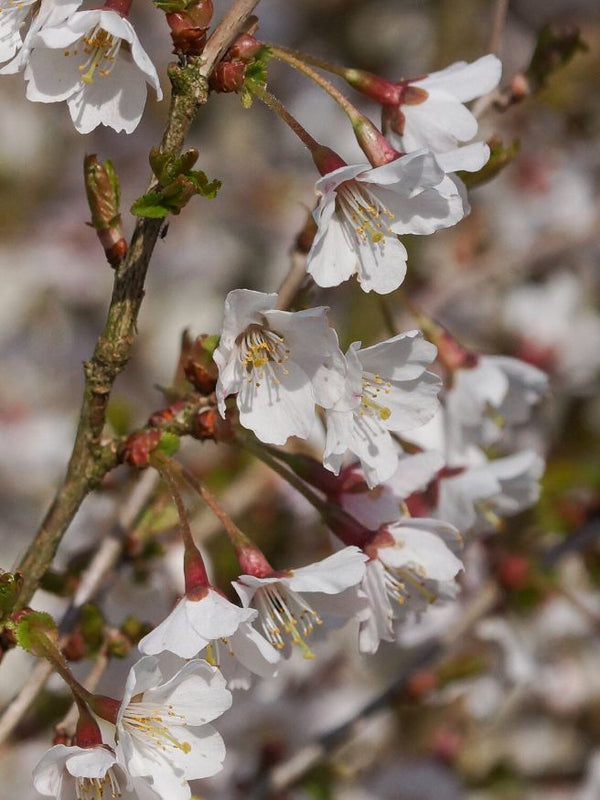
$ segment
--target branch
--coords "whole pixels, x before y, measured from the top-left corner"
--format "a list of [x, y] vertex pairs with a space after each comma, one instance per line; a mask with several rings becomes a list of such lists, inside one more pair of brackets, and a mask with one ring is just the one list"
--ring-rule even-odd
[[[76, 621], [81, 607], [95, 596], [105, 584], [106, 578], [118, 562], [123, 552], [125, 537], [150, 501], [158, 482], [158, 477], [154, 471], [147, 470], [123, 506], [115, 525], [108, 535], [103, 539], [98, 550], [82, 575], [79, 585], [70, 604], [64, 614], [59, 627], [61, 634], [60, 647], [66, 642], [68, 633]], [[40, 661], [34, 668], [26, 682], [19, 692], [5, 708], [0, 719], [0, 744], [6, 740], [28, 710], [52, 673], [52, 667], [47, 661]]]
[[[103, 445], [101, 440], [109, 399], [114, 382], [128, 362], [136, 332], [137, 320], [144, 293], [144, 283], [149, 263], [163, 220], [142, 218], [137, 222], [126, 257], [116, 270], [111, 301], [104, 330], [98, 339], [91, 359], [84, 364], [85, 385], [75, 442], [64, 480], [34, 539], [16, 569], [22, 574], [24, 582], [14, 610], [27, 605], [52, 561], [62, 537], [84, 499], [118, 462], [115, 444]], [[190, 126], [200, 108], [208, 99], [207, 76], [246, 22], [259, 0], [236, 0], [210, 38], [201, 57], [191, 58], [185, 66], [174, 64], [169, 67], [172, 94], [168, 120], [161, 143], [161, 151], [174, 156], [180, 153]]]

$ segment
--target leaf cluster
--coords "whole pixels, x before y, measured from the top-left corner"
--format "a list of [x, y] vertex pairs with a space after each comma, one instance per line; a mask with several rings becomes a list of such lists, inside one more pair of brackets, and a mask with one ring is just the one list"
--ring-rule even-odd
[[199, 195], [208, 199], [214, 199], [221, 185], [219, 179], [209, 180], [204, 171], [191, 169], [198, 159], [199, 154], [197, 148], [190, 148], [176, 158], [153, 147], [150, 153], [150, 165], [161, 187], [144, 194], [132, 204], [131, 213], [137, 216], [152, 218], [162, 218], [170, 214], [178, 214], [194, 195]]

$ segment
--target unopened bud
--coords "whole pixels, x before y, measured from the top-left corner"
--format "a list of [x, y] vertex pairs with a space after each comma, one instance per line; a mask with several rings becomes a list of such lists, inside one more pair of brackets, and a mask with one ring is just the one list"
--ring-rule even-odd
[[138, 468], [144, 468], [150, 466], [150, 455], [159, 445], [162, 435], [160, 430], [152, 430], [146, 431], [136, 432], [130, 435], [126, 441], [122, 449], [121, 456], [122, 461]]
[[239, 60], [247, 62], [251, 61], [257, 53], [264, 45], [254, 37], [245, 33], [239, 36], [228, 51], [227, 58], [231, 60]]
[[212, 356], [218, 342], [218, 337], [201, 335], [193, 343], [190, 347], [183, 365], [184, 372], [187, 379], [201, 394], [208, 396], [214, 391], [218, 377], [218, 370]]
[[201, 55], [206, 41], [206, 34], [211, 22], [213, 14], [213, 5], [212, 0], [200, 0], [200, 2], [194, 2], [187, 5], [183, 3], [165, 3], [161, 6], [167, 11], [166, 19], [170, 29], [175, 53], [187, 55]]
[[102, 164], [94, 153], [84, 157], [84, 174], [87, 198], [91, 213], [91, 225], [96, 231], [110, 265], [115, 269], [127, 252], [127, 244], [124, 238], [119, 210], [120, 202], [120, 192], [118, 180], [112, 164], [109, 160]]
[[243, 88], [245, 80], [247, 64], [243, 61], [238, 60], [234, 61], [221, 61], [212, 72], [209, 79], [209, 83], [212, 90], [222, 93], [238, 92]]

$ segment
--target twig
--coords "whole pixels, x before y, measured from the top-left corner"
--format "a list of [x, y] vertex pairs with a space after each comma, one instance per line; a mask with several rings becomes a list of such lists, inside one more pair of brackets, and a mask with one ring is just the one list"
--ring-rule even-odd
[[[104, 330], [98, 339], [92, 358], [84, 364], [85, 385], [76, 438], [65, 478], [35, 537], [17, 568], [23, 576], [23, 584], [14, 610], [20, 609], [28, 603], [52, 561], [60, 540], [86, 496], [116, 464], [116, 450], [114, 445], [103, 445], [101, 440], [109, 398], [115, 380], [128, 362], [136, 331], [138, 313], [144, 296], [144, 284], [148, 266], [162, 223], [160, 219], [138, 219], [126, 258], [116, 269], [112, 296]], [[219, 59], [244, 25], [259, 0], [236, 0], [208, 41], [202, 57], [193, 58], [185, 66], [174, 64], [168, 69], [173, 89], [168, 119], [160, 149], [172, 155], [179, 154], [190, 126], [199, 109], [208, 99], [207, 77]]]
[[506, 21], [509, 3], [509, 0], [496, 0], [494, 14], [492, 29], [488, 49], [490, 53], [494, 53], [498, 55], [500, 53], [502, 37]]
[[[106, 577], [112, 570], [122, 554], [124, 535], [132, 526], [149, 501], [158, 482], [158, 477], [154, 471], [147, 470], [123, 506], [115, 527], [103, 540], [98, 550], [82, 576], [80, 583], [71, 603], [64, 614], [59, 627], [62, 634], [59, 644], [64, 644], [67, 638], [65, 634], [70, 630], [78, 615], [79, 609], [94, 596], [104, 584]], [[4, 742], [10, 735], [39, 693], [52, 673], [52, 668], [48, 662], [42, 660], [34, 667], [29, 678], [15, 697], [5, 709], [0, 719], [0, 743]]]

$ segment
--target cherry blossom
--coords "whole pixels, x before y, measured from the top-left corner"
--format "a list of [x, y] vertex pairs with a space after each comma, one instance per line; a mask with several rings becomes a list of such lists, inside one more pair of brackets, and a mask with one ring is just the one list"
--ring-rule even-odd
[[214, 354], [214, 359], [220, 369], [216, 390], [220, 413], [225, 415], [225, 397], [236, 392], [241, 424], [250, 429], [264, 442], [283, 444], [292, 435], [308, 438], [315, 420], [315, 404], [330, 409], [344, 389], [345, 361], [339, 348], [336, 333], [327, 323], [327, 309], [323, 307], [294, 312], [276, 310], [277, 295], [240, 289], [230, 292], [225, 302], [225, 315], [220, 343]]
[[477, 533], [498, 531], [502, 518], [513, 515], [535, 504], [540, 493], [539, 481], [544, 471], [544, 460], [533, 451], [525, 450], [511, 455], [490, 461], [480, 452], [481, 463], [464, 469], [457, 474], [440, 477], [438, 487], [438, 502], [432, 513], [437, 517], [455, 524], [463, 533], [470, 531]]
[[259, 615], [255, 609], [241, 608], [228, 601], [222, 594], [212, 587], [185, 595], [165, 620], [139, 642], [138, 648], [142, 653], [153, 655], [168, 651], [184, 658], [191, 658], [209, 647], [212, 658], [225, 674], [230, 688], [247, 688], [249, 684], [245, 673], [249, 671], [264, 677], [272, 677], [276, 672], [280, 654], [249, 624]]
[[354, 546], [349, 546], [318, 562], [297, 569], [273, 572], [263, 577], [242, 574], [233, 584], [245, 608], [253, 604], [258, 610], [261, 627], [268, 641], [287, 658], [291, 653], [293, 644], [298, 646], [305, 658], [315, 658], [306, 640], [315, 628], [322, 625], [326, 617], [341, 622], [361, 614], [365, 609], [365, 600], [356, 590], [364, 575], [367, 556]]
[[433, 416], [438, 407], [437, 394], [441, 386], [439, 378], [425, 369], [436, 356], [436, 347], [422, 338], [422, 334], [417, 330], [404, 333], [361, 351], [359, 342], [352, 343], [346, 355], [348, 366], [345, 393], [327, 414], [327, 436], [323, 464], [334, 473], [339, 474], [345, 454], [349, 451], [359, 457], [369, 489], [391, 478], [398, 466], [399, 449], [390, 432], [400, 432], [423, 425]]
[[159, 795], [145, 782], [139, 779], [132, 779], [117, 762], [115, 752], [106, 745], [87, 747], [56, 745], [46, 752], [33, 770], [33, 785], [40, 794], [62, 800], [112, 800], [117, 797], [126, 800], [160, 800]]
[[158, 100], [162, 98], [158, 76], [150, 59], [142, 47], [131, 23], [114, 11], [97, 9], [76, 12], [60, 24], [42, 27], [32, 41], [32, 50], [25, 72], [28, 99], [44, 103], [66, 100], [75, 126], [80, 133], [88, 133], [100, 124], [130, 133], [137, 127], [145, 106], [148, 82], [155, 90]]
[[371, 615], [362, 618], [360, 624], [359, 645], [361, 652], [375, 653], [381, 640], [394, 641], [394, 618], [404, 618], [408, 610], [420, 613], [439, 598], [450, 598], [455, 596], [457, 590], [455, 579], [464, 566], [457, 555], [462, 545], [458, 531], [450, 524], [433, 519], [408, 517], [381, 529], [365, 549], [370, 557], [361, 589], [369, 597]]
[[437, 153], [442, 153], [454, 149], [459, 142], [469, 141], [477, 134], [478, 121], [463, 104], [489, 92], [498, 85], [501, 76], [502, 64], [496, 56], [489, 54], [471, 63], [458, 62], [444, 69], [417, 79], [401, 82], [400, 100], [398, 105], [383, 107], [383, 128], [393, 145], [409, 153], [423, 147]]
[[449, 416], [460, 429], [462, 437], [466, 443], [491, 444], [500, 438], [505, 428], [522, 424], [529, 419], [531, 407], [548, 391], [548, 379], [545, 373], [535, 367], [515, 358], [504, 356], [480, 356], [475, 366], [470, 368], [460, 368], [455, 371], [452, 389], [447, 393], [446, 403]]
[[132, 776], [148, 778], [154, 790], [162, 797], [167, 797], [171, 800], [189, 800], [191, 793], [187, 780], [206, 777], [221, 771], [225, 750], [221, 736], [207, 723], [219, 716], [231, 706], [231, 694], [225, 687], [225, 681], [219, 671], [201, 660], [188, 661], [170, 680], [164, 681], [157, 659], [152, 656], [146, 656], [137, 662], [130, 671], [116, 720], [117, 734], [117, 757]]
[[[383, 294], [391, 292], [403, 282], [406, 272], [407, 251], [397, 237], [402, 234], [426, 235], [455, 224], [469, 211], [463, 186], [445, 172], [468, 167], [474, 160], [475, 150], [467, 154], [464, 167], [455, 166], [460, 160], [449, 162], [453, 170], [442, 167], [431, 152], [419, 151], [399, 158], [385, 165], [373, 168], [363, 164], [340, 167], [324, 175], [315, 185], [320, 201], [314, 215], [318, 230], [308, 257], [307, 269], [319, 286], [335, 286], [348, 279], [356, 272], [362, 289]], [[478, 151], [483, 164], [489, 156], [488, 147], [484, 145]]]

